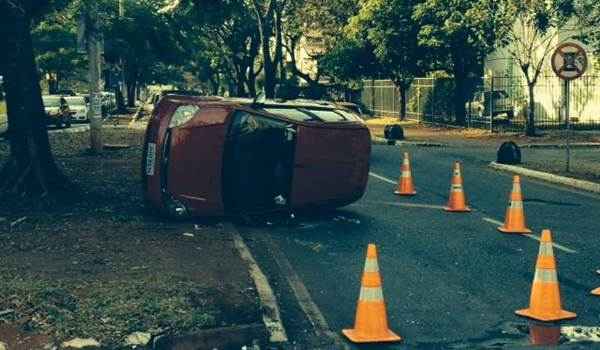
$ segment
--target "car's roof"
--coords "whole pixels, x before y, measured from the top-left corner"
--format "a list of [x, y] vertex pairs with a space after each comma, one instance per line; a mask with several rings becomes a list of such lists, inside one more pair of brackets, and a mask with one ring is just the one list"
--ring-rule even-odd
[[201, 103], [225, 105], [234, 107], [239, 106], [255, 106], [260, 107], [301, 108], [328, 109], [335, 109], [340, 107], [329, 101], [325, 101], [302, 99], [289, 100], [271, 99], [260, 99], [256, 100], [249, 98], [219, 97], [221, 96], [195, 96], [171, 94], [164, 97], [174, 102]]

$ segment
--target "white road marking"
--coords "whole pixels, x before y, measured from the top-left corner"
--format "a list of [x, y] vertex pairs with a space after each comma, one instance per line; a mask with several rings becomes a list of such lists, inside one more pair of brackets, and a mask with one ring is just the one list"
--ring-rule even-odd
[[334, 344], [336, 349], [350, 349], [348, 346], [336, 333], [332, 332], [325, 318], [320, 310], [311, 297], [306, 287], [303, 283], [301, 278], [297, 274], [289, 261], [274, 241], [267, 235], [263, 235], [260, 239], [270, 251], [272, 257], [280, 269], [282, 274], [286, 279], [294, 294], [301, 308], [313, 326], [317, 335], [329, 337]]
[[562, 326], [561, 329], [561, 335], [565, 336], [569, 342], [577, 342], [581, 341], [590, 342], [600, 342], [600, 327], [588, 326]]
[[[553, 246], [558, 249], [571, 254], [577, 253], [578, 252], [574, 250], [553, 242]], [[482, 220], [490, 223], [496, 225], [500, 226], [504, 224], [503, 222], [491, 218], [485, 217]], [[526, 234], [522, 236], [524, 236], [537, 241], [539, 242], [540, 238], [532, 234]]]
[[241, 258], [248, 264], [250, 274], [256, 286], [259, 298], [263, 307], [268, 311], [263, 313], [263, 321], [270, 335], [269, 340], [272, 342], [287, 342], [288, 340], [286, 332], [282, 322], [275, 294], [270, 286], [266, 277], [256, 262], [241, 236], [232, 228], [234, 244], [239, 253]]
[[445, 207], [441, 205], [420, 204], [418, 203], [408, 203], [396, 202], [374, 201], [362, 201], [358, 203], [373, 204], [377, 204], [393, 206], [401, 207], [418, 208], [438, 209], [442, 209]]
[[397, 182], [388, 178], [385, 177], [372, 172], [369, 172], [369, 175], [382, 181], [395, 185], [397, 184]]

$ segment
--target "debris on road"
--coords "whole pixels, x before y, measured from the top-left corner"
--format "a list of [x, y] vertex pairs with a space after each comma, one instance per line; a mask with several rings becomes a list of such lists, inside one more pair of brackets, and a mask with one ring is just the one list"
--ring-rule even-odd
[[195, 235], [191, 233], [187, 232], [183, 233], [183, 236], [190, 237], [194, 237]]

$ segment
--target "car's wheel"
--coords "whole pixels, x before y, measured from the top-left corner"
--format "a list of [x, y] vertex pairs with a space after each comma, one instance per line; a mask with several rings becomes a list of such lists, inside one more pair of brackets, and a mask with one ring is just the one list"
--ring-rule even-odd
[[72, 124], [70, 119], [67, 119], [64, 124], [66, 128], [70, 128]]

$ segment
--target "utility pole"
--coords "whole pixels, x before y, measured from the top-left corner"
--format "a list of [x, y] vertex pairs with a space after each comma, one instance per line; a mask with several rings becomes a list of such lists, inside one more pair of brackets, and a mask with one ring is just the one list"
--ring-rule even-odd
[[[119, 63], [120, 81], [119, 86], [122, 99], [125, 108], [126, 105], [125, 100], [126, 93], [125, 76], [125, 69], [124, 65], [123, 58], [120, 54], [119, 57]], [[125, 11], [124, 4], [124, 0], [118, 0], [118, 15], [121, 20], [123, 19]]]
[[98, 1], [88, 0], [84, 2], [85, 30], [85, 35], [89, 66], [89, 106], [87, 115], [90, 122], [90, 144], [92, 152], [97, 153], [101, 153], [103, 148], [102, 135], [102, 122], [101, 105], [102, 101], [100, 92], [101, 90], [101, 42], [100, 38], [101, 34], [98, 28], [97, 18], [98, 16]]

